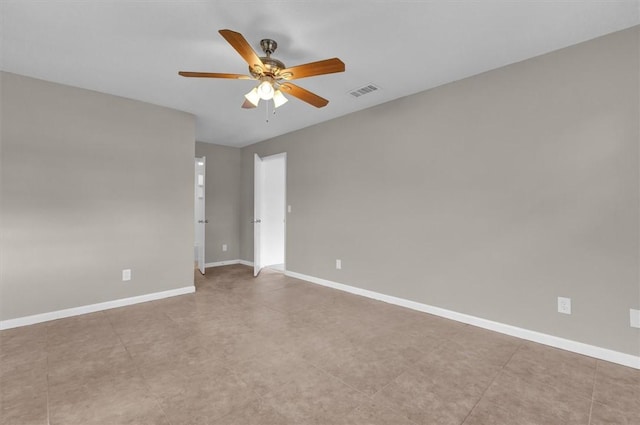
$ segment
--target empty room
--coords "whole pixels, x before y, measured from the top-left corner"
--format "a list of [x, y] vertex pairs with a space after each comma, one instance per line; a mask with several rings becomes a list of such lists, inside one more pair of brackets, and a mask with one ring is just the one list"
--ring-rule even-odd
[[640, 425], [640, 0], [339, 1], [144, 1], [0, 0], [0, 425]]

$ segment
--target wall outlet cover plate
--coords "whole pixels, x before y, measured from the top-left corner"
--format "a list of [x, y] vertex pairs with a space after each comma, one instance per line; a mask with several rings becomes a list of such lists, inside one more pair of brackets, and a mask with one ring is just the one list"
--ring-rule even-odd
[[571, 314], [571, 300], [570, 298], [562, 297], [558, 297], [558, 312], [560, 313], [567, 314]]
[[630, 326], [636, 328], [640, 328], [640, 310], [630, 309]]

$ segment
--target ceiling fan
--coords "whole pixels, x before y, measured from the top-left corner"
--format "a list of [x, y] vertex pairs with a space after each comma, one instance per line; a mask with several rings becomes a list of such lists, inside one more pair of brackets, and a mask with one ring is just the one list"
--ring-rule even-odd
[[328, 59], [287, 68], [280, 60], [270, 57], [277, 47], [276, 41], [269, 39], [261, 40], [260, 45], [266, 57], [259, 57], [246, 40], [240, 33], [225, 29], [218, 31], [249, 65], [249, 75], [224, 73], [192, 72], [179, 71], [179, 75], [186, 77], [239, 79], [246, 80], [259, 80], [259, 84], [245, 95], [245, 101], [242, 107], [248, 109], [257, 107], [260, 99], [273, 101], [276, 108], [287, 102], [284, 92], [318, 108], [326, 106], [330, 101], [290, 82], [292, 80], [308, 77], [345, 71], [345, 64], [338, 58]]

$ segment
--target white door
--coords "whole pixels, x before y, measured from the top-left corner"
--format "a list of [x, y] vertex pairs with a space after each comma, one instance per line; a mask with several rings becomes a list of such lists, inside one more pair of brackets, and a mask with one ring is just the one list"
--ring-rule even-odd
[[260, 238], [261, 246], [261, 267], [285, 271], [285, 234], [286, 188], [286, 152], [262, 157], [261, 210], [260, 217], [261, 234]]
[[261, 205], [262, 201], [261, 197], [262, 193], [262, 178], [263, 168], [262, 159], [256, 154], [254, 154], [254, 217], [252, 221], [254, 226], [254, 276], [258, 275], [262, 267], [261, 258]]
[[195, 236], [194, 240], [196, 261], [198, 270], [205, 275], [205, 228], [207, 221], [205, 215], [205, 181], [206, 157], [195, 158], [195, 185], [194, 226]]

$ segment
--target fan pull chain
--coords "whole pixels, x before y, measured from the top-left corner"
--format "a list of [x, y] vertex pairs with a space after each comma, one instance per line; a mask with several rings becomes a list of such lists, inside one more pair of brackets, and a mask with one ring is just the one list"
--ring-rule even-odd
[[[265, 101], [265, 110], [266, 114], [265, 115], [265, 119], [266, 123], [269, 123], [269, 101]], [[275, 116], [276, 114], [276, 108], [274, 107], [272, 114]]]

